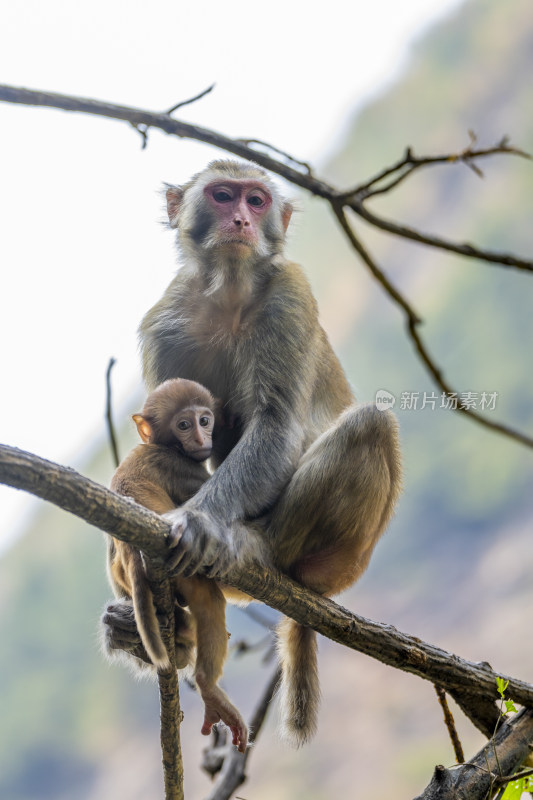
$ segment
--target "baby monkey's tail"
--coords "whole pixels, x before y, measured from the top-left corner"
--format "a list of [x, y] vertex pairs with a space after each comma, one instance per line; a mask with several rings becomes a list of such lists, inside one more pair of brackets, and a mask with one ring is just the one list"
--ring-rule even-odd
[[132, 558], [132, 599], [137, 627], [143, 644], [154, 666], [159, 670], [166, 670], [170, 665], [168, 654], [162, 639], [152, 594], [146, 574], [140, 551], [136, 550]]

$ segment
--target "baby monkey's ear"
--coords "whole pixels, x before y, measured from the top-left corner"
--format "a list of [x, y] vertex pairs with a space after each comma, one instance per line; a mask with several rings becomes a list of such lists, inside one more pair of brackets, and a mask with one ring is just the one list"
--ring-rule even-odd
[[148, 421], [140, 414], [135, 414], [131, 416], [137, 427], [138, 432], [141, 438], [144, 443], [149, 443], [152, 439], [153, 435], [153, 431], [152, 427]]

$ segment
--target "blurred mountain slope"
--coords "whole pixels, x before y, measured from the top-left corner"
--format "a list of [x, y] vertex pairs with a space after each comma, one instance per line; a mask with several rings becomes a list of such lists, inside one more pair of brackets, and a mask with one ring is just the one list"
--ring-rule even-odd
[[[102, 536], [58, 509], [44, 508], [27, 534], [0, 562], [0, 797], [6, 800], [104, 800], [161, 796], [156, 687], [134, 681], [125, 670], [107, 666], [97, 650], [97, 618], [110, 592], [106, 585]], [[395, 521], [379, 546], [368, 573], [340, 602], [369, 617], [386, 621], [471, 659], [488, 659], [496, 669], [533, 681], [533, 646], [527, 634], [532, 600], [531, 494], [532, 452], [480, 428], [459, 415], [437, 409], [399, 411], [406, 462], [405, 491]], [[402, 77], [348, 123], [334, 155], [317, 170], [341, 188], [356, 184], [399, 158], [408, 144], [420, 155], [460, 150], [469, 144], [468, 129], [476, 132], [483, 147], [509, 134], [516, 145], [533, 153], [533, 17], [529, 0], [472, 0], [418, 42]], [[381, 798], [414, 796], [428, 782], [434, 764], [454, 761], [431, 686], [321, 640], [323, 699], [320, 733], [312, 744], [295, 754], [278, 744], [274, 712], [251, 760], [251, 779], [241, 794], [255, 800], [345, 796]], [[425, 321], [424, 334], [447, 379], [461, 391], [499, 393], [494, 417], [531, 432], [533, 428], [531, 357], [533, 340], [532, 281], [526, 274], [440, 253], [376, 233], [357, 221], [357, 230], [394, 283], [404, 291]], [[405, 333], [402, 316], [360, 266], [322, 202], [303, 197], [290, 251], [310, 271], [325, 325], [361, 400], [372, 400], [379, 388], [400, 394], [437, 392], [416, 358]], [[501, 156], [480, 163], [484, 180], [460, 163], [419, 172], [393, 196], [374, 201], [379, 213], [440, 235], [531, 256], [533, 165], [524, 160]], [[197, 771], [202, 743], [198, 700], [184, 687], [185, 721], [183, 731], [188, 798], [202, 798], [209, 783]], [[247, 714], [268, 674], [257, 657], [229, 664], [226, 687]], [[86, 465], [85, 474], [107, 484], [113, 468], [106, 450]], [[244, 635], [254, 641], [263, 634], [236, 610], [228, 618], [234, 640]], [[481, 746], [481, 737], [456, 713], [466, 749]], [[123, 452], [132, 436], [121, 436]]]

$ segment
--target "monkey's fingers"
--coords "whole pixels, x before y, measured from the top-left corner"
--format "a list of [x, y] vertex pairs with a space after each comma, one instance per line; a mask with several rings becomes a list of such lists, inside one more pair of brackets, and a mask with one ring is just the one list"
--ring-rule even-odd
[[211, 571], [213, 575], [217, 573], [216, 553], [207, 543], [201, 548], [195, 541], [189, 548], [184, 541], [183, 548], [178, 561], [176, 561], [175, 568], [179, 573], [185, 577], [190, 577], [201, 571], [203, 575]]
[[213, 707], [206, 705], [205, 708], [204, 719], [203, 724], [201, 730], [202, 735], [210, 735], [213, 725], [221, 721], [221, 717]]
[[187, 513], [181, 508], [177, 508], [162, 515], [164, 519], [168, 521], [172, 525], [172, 529], [167, 538], [168, 546], [172, 548], [178, 545], [182, 535], [187, 526]]
[[195, 540], [194, 534], [188, 529], [179, 530], [175, 539], [173, 536], [174, 530], [169, 536], [169, 546], [171, 549], [166, 561], [167, 567], [172, 575], [176, 575], [187, 574], [188, 577], [198, 571], [198, 568], [202, 566], [201, 561], [201, 550], [199, 547], [199, 537]]
[[137, 630], [133, 607], [131, 600], [123, 599], [107, 604], [102, 619], [110, 624], [125, 630]]
[[106, 642], [111, 649], [119, 649], [132, 650], [141, 643], [140, 637], [136, 634], [125, 631], [115, 631], [108, 633], [106, 630]]
[[186, 521], [173, 528], [170, 532], [167, 537], [167, 544], [170, 549], [176, 548], [180, 543], [182, 539], [183, 533], [185, 529]]
[[175, 548], [167, 558], [166, 563], [167, 568], [171, 576], [175, 576], [183, 574], [184, 570], [190, 559], [190, 556], [184, 548], [180, 547], [181, 548]]
[[245, 754], [248, 742], [248, 732], [246, 727], [243, 723], [243, 726], [229, 726], [232, 733], [232, 744], [236, 746], [239, 751], [240, 752]]
[[178, 517], [174, 511], [164, 515], [173, 526], [167, 537], [167, 543], [169, 551], [166, 561], [168, 569], [178, 574], [182, 572], [180, 566], [185, 556], [186, 552], [183, 546], [183, 539], [187, 526], [187, 515], [178, 509], [179, 515]]

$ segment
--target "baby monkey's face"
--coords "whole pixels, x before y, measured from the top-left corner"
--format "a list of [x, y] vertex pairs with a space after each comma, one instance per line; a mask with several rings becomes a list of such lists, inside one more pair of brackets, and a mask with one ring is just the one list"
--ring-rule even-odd
[[184, 409], [180, 409], [172, 418], [170, 422], [170, 431], [176, 440], [176, 444], [183, 453], [196, 461], [204, 461], [210, 457], [212, 449], [212, 438], [215, 419], [213, 413], [208, 407], [198, 406], [191, 406]]

